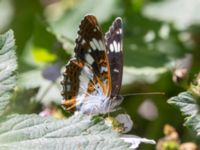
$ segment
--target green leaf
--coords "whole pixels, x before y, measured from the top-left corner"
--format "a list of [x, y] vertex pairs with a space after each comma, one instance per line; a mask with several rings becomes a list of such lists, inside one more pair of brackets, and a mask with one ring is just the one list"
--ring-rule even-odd
[[187, 92], [183, 92], [181, 93], [177, 96], [173, 97], [168, 100], [168, 104], [169, 103], [176, 106], [180, 109], [183, 114], [188, 116], [189, 115], [195, 115], [197, 114], [199, 110], [198, 106], [196, 102], [196, 100], [192, 95], [191, 93]]
[[[60, 78], [58, 79], [54, 82], [50, 81], [46, 79], [42, 76], [42, 70], [35, 69], [24, 73], [19, 76], [18, 85], [23, 88], [26, 89], [35, 88], [39, 88], [39, 90], [36, 96], [36, 100], [37, 100], [42, 103], [46, 105], [51, 103], [52, 102], [56, 102], [54, 103], [60, 104], [60, 100], [62, 99], [60, 92], [59, 86], [59, 82], [62, 80]], [[38, 79], [33, 82], [32, 78], [33, 79]]]
[[1, 33], [6, 30], [8, 29], [8, 27], [10, 24], [13, 18], [14, 12], [13, 5], [11, 4], [13, 4], [12, 0], [1, 0], [0, 3], [0, 15], [1, 13], [0, 22], [1, 22], [0, 25], [0, 33]]
[[78, 27], [83, 17], [88, 14], [92, 14], [96, 16], [97, 17], [99, 22], [105, 21], [109, 19], [114, 14], [118, 13], [119, 12], [116, 12], [120, 10], [117, 4], [118, 4], [119, 1], [117, 0], [108, 0], [110, 1], [104, 0], [100, 0], [102, 1], [96, 0], [83, 0], [85, 1], [80, 1], [80, 3], [76, 5], [77, 6], [70, 11], [66, 11], [66, 12], [61, 18], [54, 22], [50, 22], [51, 29], [56, 35], [59, 39], [63, 37], [63, 36], [71, 39], [75, 39], [77, 34]]
[[164, 23], [150, 19], [146, 18], [139, 13], [133, 13], [130, 9], [130, 3], [123, 1], [126, 3], [124, 11], [124, 15], [123, 19], [124, 25], [124, 56], [125, 76], [128, 74], [130, 79], [126, 80], [126, 76], [123, 81], [134, 84], [138, 82], [138, 81], [143, 83], [147, 82], [148, 83], [154, 83], [160, 79], [161, 75], [164, 74], [173, 69], [173, 62], [178, 58], [182, 58], [186, 52], [186, 49], [182, 45], [178, 36], [178, 32], [169, 24]]
[[5, 118], [1, 120], [0, 125], [1, 126], [0, 131], [0, 150], [5, 149], [14, 150], [18, 149], [23, 150], [32, 150], [30, 149], [39, 150], [61, 150], [65, 149], [69, 150], [84, 149], [93, 150], [91, 149], [100, 150], [122, 150], [129, 149], [130, 145], [121, 140], [119, 133], [113, 132], [111, 128], [104, 124], [104, 120], [97, 121], [90, 116], [88, 116], [77, 114], [67, 119], [59, 120], [54, 119], [49, 117], [42, 117], [35, 115], [12, 115]]
[[57, 47], [59, 47], [55, 36], [47, 31], [43, 21], [41, 18], [35, 18], [33, 24], [34, 27], [33, 32], [29, 39], [28, 38], [22, 53], [19, 57], [19, 60], [24, 64], [20, 65], [20, 69], [24, 71], [25, 70], [30, 70], [30, 68], [39, 68], [44, 67], [45, 64], [50, 62], [54, 62], [57, 58], [57, 55], [56, 55], [59, 51]]
[[189, 118], [188, 119], [185, 123], [185, 125], [186, 125], [194, 129], [197, 133], [197, 135], [200, 135], [200, 114], [193, 116]]
[[200, 120], [199, 107], [195, 98], [191, 93], [187, 92], [182, 92], [177, 96], [173, 97], [168, 100], [168, 103], [172, 104], [176, 106], [180, 109], [183, 114], [187, 116], [186, 119], [185, 125], [190, 127], [194, 129], [193, 130], [197, 132], [198, 135], [200, 135]]
[[9, 92], [14, 88], [16, 81], [15, 71], [17, 67], [15, 52], [15, 43], [14, 38], [13, 31], [9, 30], [11, 31], [9, 31], [2, 35], [0, 35], [0, 115], [2, 115], [4, 113], [5, 109], [9, 102], [10, 97], [10, 93]]
[[200, 13], [199, 6], [200, 8], [200, 2], [195, 0], [187, 1], [189, 0], [169, 0], [167, 1], [160, 1], [155, 3], [155, 2], [149, 4], [145, 7], [144, 8], [143, 13], [150, 18], [152, 18], [164, 21], [172, 22], [180, 29], [186, 28], [190, 26], [191, 25], [197, 24], [198, 25], [200, 21], [200, 19], [199, 15], [195, 15]]
[[[10, 113], [14, 113], [25, 114], [37, 113], [41, 112], [41, 111], [43, 107], [39, 102], [35, 101], [35, 96], [38, 92], [38, 89], [40, 88], [36, 88], [20, 89], [17, 85], [17, 88], [14, 93], [12, 99], [10, 101], [9, 108], [8, 112]], [[24, 109], [25, 108], [27, 109]]]

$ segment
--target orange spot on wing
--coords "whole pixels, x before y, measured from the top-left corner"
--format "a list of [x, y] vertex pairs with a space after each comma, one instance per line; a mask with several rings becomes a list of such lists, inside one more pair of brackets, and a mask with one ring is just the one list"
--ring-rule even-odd
[[64, 101], [63, 105], [70, 106], [75, 104], [76, 102], [75, 103], [75, 98], [71, 98], [73, 99], [68, 99]]
[[63, 103], [64, 104], [61, 104], [65, 106], [67, 111], [75, 111], [75, 109], [73, 109], [77, 106], [76, 105], [75, 97], [74, 97], [70, 99], [66, 99]]

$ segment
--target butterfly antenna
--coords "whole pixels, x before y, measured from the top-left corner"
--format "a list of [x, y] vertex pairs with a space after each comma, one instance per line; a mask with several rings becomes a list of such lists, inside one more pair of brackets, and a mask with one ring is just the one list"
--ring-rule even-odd
[[121, 96], [125, 97], [130, 96], [145, 95], [165, 95], [165, 93], [163, 92], [151, 92], [147, 93], [132, 93], [124, 94]]

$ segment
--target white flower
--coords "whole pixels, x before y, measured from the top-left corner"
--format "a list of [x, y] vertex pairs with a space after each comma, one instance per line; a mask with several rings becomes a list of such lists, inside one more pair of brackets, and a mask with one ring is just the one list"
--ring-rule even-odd
[[153, 140], [148, 139], [139, 137], [134, 135], [122, 135], [121, 139], [125, 141], [123, 142], [130, 143], [132, 144], [130, 148], [133, 149], [135, 149], [139, 147], [140, 143], [155, 144], [157, 143]]

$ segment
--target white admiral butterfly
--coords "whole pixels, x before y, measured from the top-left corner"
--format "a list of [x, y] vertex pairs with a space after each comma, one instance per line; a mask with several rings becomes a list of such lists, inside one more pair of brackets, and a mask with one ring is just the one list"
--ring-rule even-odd
[[73, 111], [78, 111], [87, 114], [104, 114], [109, 112], [116, 108], [122, 101], [123, 97], [118, 95], [121, 87], [123, 67], [123, 59], [122, 34], [123, 36], [122, 21], [120, 17], [116, 18], [109, 30], [104, 36], [97, 22], [96, 17], [91, 15], [86, 15], [82, 21], [79, 27], [78, 36], [76, 40], [76, 44], [73, 58], [70, 59], [63, 74], [64, 78], [61, 83], [63, 88], [62, 95], [64, 99], [61, 104], [68, 110]]

